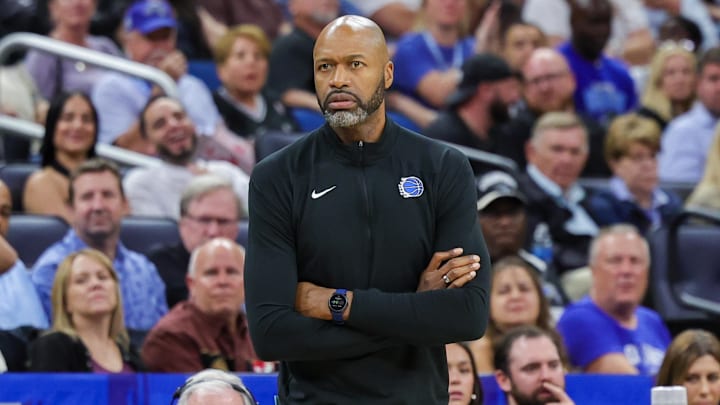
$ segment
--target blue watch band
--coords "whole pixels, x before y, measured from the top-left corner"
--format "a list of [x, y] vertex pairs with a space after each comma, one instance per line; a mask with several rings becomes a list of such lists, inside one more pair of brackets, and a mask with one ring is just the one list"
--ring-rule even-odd
[[328, 304], [329, 309], [331, 313], [332, 317], [334, 323], [340, 325], [344, 324], [343, 314], [348, 305], [347, 298], [347, 289], [337, 289], [330, 298]]

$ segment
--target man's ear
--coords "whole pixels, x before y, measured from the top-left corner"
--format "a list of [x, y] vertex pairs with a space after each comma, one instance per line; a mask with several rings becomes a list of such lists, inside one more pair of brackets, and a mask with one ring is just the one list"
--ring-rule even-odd
[[496, 370], [494, 373], [495, 379], [498, 385], [502, 391], [506, 393], [512, 391], [512, 383], [509, 377], [501, 370]]
[[385, 88], [386, 90], [390, 88], [393, 82], [394, 78], [394, 65], [392, 61], [388, 61], [385, 67], [384, 72], [384, 80]]

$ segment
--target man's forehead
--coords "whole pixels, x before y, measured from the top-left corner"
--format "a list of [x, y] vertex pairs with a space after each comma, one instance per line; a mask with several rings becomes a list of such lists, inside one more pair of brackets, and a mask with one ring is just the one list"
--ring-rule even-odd
[[520, 366], [531, 363], [548, 361], [559, 360], [559, 355], [556, 347], [552, 340], [546, 336], [528, 337], [524, 336], [517, 339], [512, 346], [509, 355], [510, 363], [519, 365]]
[[[109, 171], [102, 171], [98, 172], [90, 172], [81, 174], [75, 178], [73, 184], [76, 189], [81, 188], [104, 189], [113, 189], [119, 191], [119, 184], [115, 177], [115, 175]], [[107, 177], [113, 178], [113, 181], [108, 181]]]

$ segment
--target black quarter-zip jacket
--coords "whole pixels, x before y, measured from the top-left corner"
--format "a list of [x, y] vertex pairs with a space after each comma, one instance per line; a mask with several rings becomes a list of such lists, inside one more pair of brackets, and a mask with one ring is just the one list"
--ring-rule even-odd
[[[249, 192], [250, 220], [245, 282], [246, 302], [250, 331], [255, 349], [263, 359], [282, 361], [277, 390], [282, 404], [448, 404], [448, 378], [444, 343], [477, 339], [484, 333], [488, 317], [490, 260], [476, 216], [476, 189], [468, 160], [456, 150], [402, 128], [388, 119], [379, 142], [344, 144], [327, 124], [260, 162], [253, 171]], [[462, 288], [415, 293], [420, 276], [435, 252], [456, 247], [481, 256], [481, 268], [476, 278]], [[349, 289], [354, 293], [349, 319], [342, 325], [305, 317], [294, 311], [295, 290], [298, 281], [308, 281], [324, 287]]]

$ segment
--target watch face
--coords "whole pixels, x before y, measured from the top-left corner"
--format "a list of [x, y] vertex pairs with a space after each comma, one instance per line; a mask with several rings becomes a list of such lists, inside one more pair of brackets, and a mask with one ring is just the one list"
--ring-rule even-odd
[[333, 295], [332, 295], [329, 302], [329, 306], [332, 311], [343, 311], [345, 308], [347, 304], [347, 300], [345, 296], [340, 294], [335, 294]]

